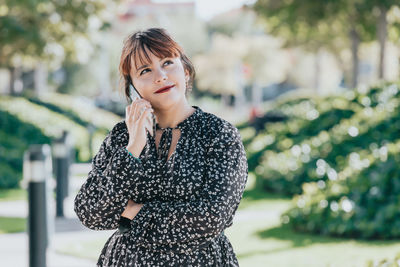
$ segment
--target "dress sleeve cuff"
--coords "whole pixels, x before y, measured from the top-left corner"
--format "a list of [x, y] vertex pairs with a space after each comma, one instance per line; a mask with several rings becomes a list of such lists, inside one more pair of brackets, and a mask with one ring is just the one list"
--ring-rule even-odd
[[133, 158], [140, 163], [141, 163], [141, 160], [140, 159], [136, 157], [130, 152], [129, 151], [126, 147], [125, 149], [132, 158]]
[[131, 228], [132, 230], [131, 235], [133, 239], [134, 239], [136, 244], [144, 245], [148, 242], [145, 242], [145, 238], [147, 230], [152, 219], [152, 218], [154, 211], [152, 207], [152, 203], [144, 203], [144, 204], [134, 218], [131, 223]]

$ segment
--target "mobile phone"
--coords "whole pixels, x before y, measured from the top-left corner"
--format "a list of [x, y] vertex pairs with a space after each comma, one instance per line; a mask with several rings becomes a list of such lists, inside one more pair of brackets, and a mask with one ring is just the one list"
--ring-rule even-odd
[[[133, 85], [131, 82], [130, 86], [131, 90], [130, 91], [131, 95], [131, 99], [133, 99], [135, 96], [141, 99], [143, 99], [143, 98]], [[153, 122], [153, 136], [155, 136], [156, 130], [156, 117], [154, 113], [151, 113]]]

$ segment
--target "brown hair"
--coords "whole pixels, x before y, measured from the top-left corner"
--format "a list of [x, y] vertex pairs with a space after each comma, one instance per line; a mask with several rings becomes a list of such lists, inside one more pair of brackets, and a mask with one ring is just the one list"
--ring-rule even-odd
[[[130, 94], [130, 85], [133, 85], [130, 75], [131, 67], [131, 58], [137, 59], [141, 62], [150, 61], [150, 58], [145, 48], [146, 48], [156, 56], [160, 58], [171, 57], [175, 57], [179, 56], [186, 71], [188, 71], [190, 77], [188, 82], [185, 94], [187, 96], [192, 87], [193, 81], [195, 76], [195, 72], [193, 64], [185, 54], [181, 46], [172, 39], [166, 31], [165, 29], [159, 28], [151, 28], [144, 31], [138, 31], [132, 34], [125, 39], [120, 61], [119, 68], [121, 79], [124, 82], [123, 89], [125, 96], [128, 101], [132, 101]], [[137, 68], [137, 62], [135, 59], [135, 67]]]

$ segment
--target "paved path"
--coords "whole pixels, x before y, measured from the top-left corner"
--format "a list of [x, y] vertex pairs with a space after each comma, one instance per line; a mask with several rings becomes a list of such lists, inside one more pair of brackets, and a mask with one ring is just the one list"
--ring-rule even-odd
[[[11, 267], [16, 267], [29, 266], [28, 251], [28, 237], [26, 233], [19, 233], [17, 234], [4, 234], [0, 235], [0, 249], [1, 253], [0, 262], [0, 266]], [[83, 259], [56, 253], [53, 248], [49, 248], [47, 252], [47, 260], [48, 267], [82, 267], [95, 266], [95, 262], [93, 261]], [[53, 241], [56, 242], [64, 242], [64, 240], [59, 240], [60, 238], [56, 235]]]
[[[56, 252], [57, 249], [61, 249], [65, 245], [83, 242], [90, 240], [106, 239], [114, 231], [93, 231], [84, 227], [77, 218], [73, 210], [73, 200], [76, 191], [83, 182], [86, 175], [90, 169], [90, 165], [86, 164], [79, 165], [75, 163], [72, 167], [72, 174], [74, 175], [71, 180], [70, 188], [71, 195], [64, 201], [64, 212], [65, 218], [58, 218], [54, 219], [53, 224], [50, 230], [51, 233], [49, 247], [47, 251], [47, 267], [87, 267], [96, 265], [96, 261], [66, 255]], [[16, 267], [29, 266], [28, 235], [25, 231], [24, 233], [7, 234], [0, 234], [0, 267]], [[28, 202], [25, 200], [14, 201], [0, 202], [0, 217], [16, 217], [27, 218], [28, 214]]]

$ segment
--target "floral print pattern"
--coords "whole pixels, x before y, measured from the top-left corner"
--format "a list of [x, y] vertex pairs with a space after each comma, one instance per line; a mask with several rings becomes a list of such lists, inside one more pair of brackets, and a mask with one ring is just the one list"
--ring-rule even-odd
[[[230, 242], [224, 234], [224, 229], [232, 225], [234, 216], [242, 196], [248, 175], [248, 169], [246, 156], [239, 132], [232, 124], [204, 110], [194, 105], [195, 111], [173, 129], [169, 128], [164, 129], [157, 152], [154, 138], [148, 133], [147, 142], [138, 160], [130, 155], [125, 148], [129, 137], [125, 121], [118, 122], [106, 137], [92, 161], [92, 168], [86, 180], [75, 198], [75, 212], [84, 225], [95, 230], [117, 229], [120, 217], [126, 206], [129, 199], [144, 205], [132, 221], [130, 231], [122, 233], [118, 230], [108, 239], [98, 260], [98, 266], [238, 266], [238, 262]], [[167, 158], [173, 130], [178, 130], [181, 134], [174, 152]]]

